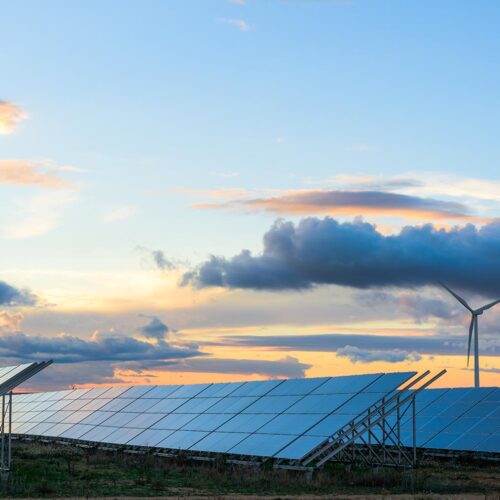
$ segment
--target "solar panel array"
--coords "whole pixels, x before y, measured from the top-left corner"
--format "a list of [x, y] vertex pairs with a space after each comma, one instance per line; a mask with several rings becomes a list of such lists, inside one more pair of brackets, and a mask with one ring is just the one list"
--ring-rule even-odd
[[13, 433], [34, 436], [131, 446], [140, 446], [194, 452], [226, 453], [254, 457], [271, 457], [295, 460], [300, 459], [349, 421], [414, 376], [414, 372], [377, 374], [338, 377], [174, 386], [140, 386], [84, 389], [15, 395], [13, 410]]
[[[500, 453], [500, 388], [492, 387], [478, 388], [427, 389], [418, 395], [416, 401], [417, 421], [417, 446], [423, 448], [445, 450], [487, 452]], [[410, 445], [412, 441], [412, 424], [408, 416], [402, 426], [402, 440], [404, 444]]]
[[[165, 449], [299, 460], [348, 422], [413, 376], [412, 373], [375, 374], [341, 377], [281, 380], [237, 383], [96, 388], [18, 395], [14, 397], [13, 430], [15, 434], [131, 446], [141, 446]], [[426, 389], [417, 395], [417, 446], [422, 448], [500, 453], [500, 388], [465, 388], [461, 389]], [[407, 446], [412, 446], [412, 431], [411, 412], [407, 412], [402, 419], [401, 440]], [[5, 372], [0, 368], [0, 383]], [[387, 418], [394, 423], [396, 416]]]

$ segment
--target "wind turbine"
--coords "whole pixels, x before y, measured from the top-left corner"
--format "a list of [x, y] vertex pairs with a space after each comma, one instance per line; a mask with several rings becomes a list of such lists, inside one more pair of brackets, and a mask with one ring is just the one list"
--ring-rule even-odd
[[469, 366], [470, 350], [471, 346], [472, 335], [474, 331], [474, 383], [475, 387], [480, 387], [479, 374], [480, 371], [479, 366], [479, 352], [478, 329], [478, 316], [482, 315], [484, 311], [492, 307], [500, 302], [500, 299], [473, 310], [465, 300], [443, 283], [439, 283], [471, 313], [471, 322], [469, 328], [467, 359], [467, 366]]

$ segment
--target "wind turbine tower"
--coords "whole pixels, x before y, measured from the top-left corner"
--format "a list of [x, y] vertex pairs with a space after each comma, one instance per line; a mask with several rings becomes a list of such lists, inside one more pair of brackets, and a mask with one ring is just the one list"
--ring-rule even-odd
[[473, 310], [465, 300], [443, 283], [439, 283], [471, 313], [471, 320], [469, 328], [467, 359], [467, 366], [469, 366], [470, 351], [471, 347], [472, 336], [474, 332], [474, 383], [475, 387], [480, 387], [479, 349], [478, 330], [478, 316], [482, 315], [484, 311], [492, 307], [500, 302], [500, 299]]

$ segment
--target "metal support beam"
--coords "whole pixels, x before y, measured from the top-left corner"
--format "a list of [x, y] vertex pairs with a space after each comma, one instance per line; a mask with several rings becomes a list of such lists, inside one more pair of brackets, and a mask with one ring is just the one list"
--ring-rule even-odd
[[[383, 397], [372, 405], [365, 411], [346, 424], [302, 459], [301, 466], [320, 467], [329, 460], [354, 461], [357, 455], [370, 465], [386, 465], [400, 467], [414, 467], [416, 463], [416, 415], [415, 402], [417, 394], [444, 374], [446, 369], [429, 379], [424, 380], [429, 374], [429, 370], [401, 389]], [[406, 447], [401, 440], [401, 418], [405, 415], [410, 407], [413, 432], [413, 453], [409, 454]], [[410, 390], [416, 383], [424, 381], [417, 389]]]
[[3, 394], [2, 397], [1, 423], [0, 432], [0, 471], [9, 471], [11, 467], [11, 462], [12, 452], [11, 454], [12, 438], [11, 434], [12, 426], [12, 391], [8, 394]]

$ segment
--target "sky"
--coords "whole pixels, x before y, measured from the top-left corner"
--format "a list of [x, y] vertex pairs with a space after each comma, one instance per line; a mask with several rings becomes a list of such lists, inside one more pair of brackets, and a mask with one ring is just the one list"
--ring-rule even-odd
[[[3, 365], [52, 358], [56, 363], [33, 381], [34, 389], [92, 385], [194, 383], [398, 371], [449, 370], [438, 386], [472, 386], [472, 364], [467, 366], [468, 313], [438, 282], [445, 282], [476, 308], [500, 298], [500, 146], [498, 139], [500, 69], [496, 62], [500, 47], [500, 3], [490, 0], [397, 2], [393, 0], [120, 0], [73, 2], [58, 0], [12, 2], [1, 0], [2, 24], [0, 35], [0, 351]], [[497, 386], [500, 380], [500, 304], [480, 316], [481, 384]]]

